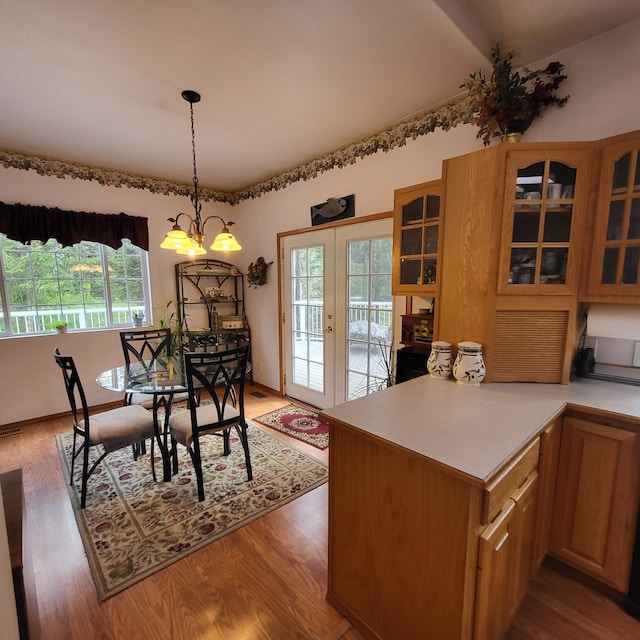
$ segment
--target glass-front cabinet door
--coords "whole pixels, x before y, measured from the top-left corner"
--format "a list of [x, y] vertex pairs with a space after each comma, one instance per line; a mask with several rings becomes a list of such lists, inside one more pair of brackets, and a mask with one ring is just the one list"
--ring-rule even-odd
[[631, 297], [635, 301], [640, 295], [640, 134], [636, 134], [618, 137], [613, 143], [606, 143], [603, 149], [597, 215], [594, 233], [593, 260], [589, 275], [588, 293], [597, 296]]
[[395, 190], [394, 199], [393, 279], [393, 295], [436, 295], [439, 249], [439, 239], [441, 223], [441, 179]]
[[567, 293], [576, 290], [578, 285], [579, 253], [576, 245], [584, 216], [581, 209], [586, 201], [585, 195], [588, 154], [582, 151], [548, 152], [519, 151], [510, 153], [507, 160], [505, 191], [505, 203], [499, 291], [513, 293]]

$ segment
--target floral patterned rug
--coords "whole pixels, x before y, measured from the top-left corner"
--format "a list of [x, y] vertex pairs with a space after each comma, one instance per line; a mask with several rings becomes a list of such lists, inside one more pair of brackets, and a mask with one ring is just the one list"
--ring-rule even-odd
[[292, 404], [252, 419], [256, 421], [320, 449], [326, 449], [329, 444], [329, 424], [319, 419], [317, 412]]
[[[74, 470], [74, 487], [69, 486], [70, 459], [73, 437], [70, 433], [57, 436], [58, 451], [77, 523], [100, 601], [108, 598], [191, 553], [321, 485], [328, 479], [325, 465], [249, 422], [248, 432], [254, 480], [247, 482], [243, 451], [235, 430], [231, 432], [231, 454], [226, 458], [222, 456], [222, 438], [206, 437], [201, 438], [204, 465], [205, 501], [198, 503], [195, 474], [185, 447], [179, 446], [179, 473], [169, 482], [153, 482], [148, 453], [134, 462], [130, 447], [109, 454], [90, 478], [85, 510], [80, 509], [78, 464]], [[156, 469], [161, 473], [161, 459], [155, 451]]]

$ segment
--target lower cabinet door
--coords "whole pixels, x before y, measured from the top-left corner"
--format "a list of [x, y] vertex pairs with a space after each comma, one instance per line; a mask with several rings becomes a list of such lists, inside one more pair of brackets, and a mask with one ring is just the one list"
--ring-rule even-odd
[[515, 504], [515, 527], [514, 531], [515, 539], [515, 553], [512, 566], [513, 574], [513, 591], [511, 597], [510, 623], [526, 595], [529, 584], [537, 568], [535, 549], [539, 501], [538, 496], [539, 475], [535, 473], [528, 477], [527, 481], [522, 485], [513, 497]]
[[527, 479], [504, 504], [503, 508], [495, 520], [486, 527], [480, 537], [478, 577], [477, 582], [474, 633], [474, 640], [499, 640], [509, 628], [515, 614], [527, 591], [535, 563], [534, 550], [538, 488], [538, 474], [534, 472]]
[[639, 444], [639, 435], [633, 432], [573, 417], [564, 418], [550, 550], [553, 556], [625, 594], [628, 587], [638, 506]]
[[513, 560], [516, 554], [516, 503], [509, 498], [500, 513], [493, 522], [488, 525], [480, 536], [479, 557], [475, 613], [474, 640], [497, 640], [503, 636], [510, 624], [511, 604], [514, 578], [513, 569]]
[[549, 550], [549, 544], [551, 532], [554, 502], [557, 479], [557, 472], [562, 431], [562, 417], [558, 417], [545, 427], [540, 437], [540, 455], [538, 467], [539, 483], [539, 493], [537, 514], [536, 535], [534, 546], [534, 557], [535, 561], [534, 572], [540, 567]]

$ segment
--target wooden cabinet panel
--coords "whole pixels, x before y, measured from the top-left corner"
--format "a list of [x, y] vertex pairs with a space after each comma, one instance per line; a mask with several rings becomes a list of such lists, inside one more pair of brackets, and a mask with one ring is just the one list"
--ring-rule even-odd
[[586, 217], [591, 163], [590, 156], [592, 145], [581, 144], [549, 145], [509, 152], [507, 157], [499, 287], [501, 293], [538, 293], [565, 294], [578, 291], [581, 253], [579, 249]]
[[478, 523], [480, 518], [481, 488], [443, 472], [422, 457], [354, 429], [330, 423], [328, 602], [373, 637], [413, 639], [432, 638], [471, 640], [473, 626], [473, 606], [476, 577]]
[[513, 497], [516, 509], [515, 522], [516, 552], [512, 568], [514, 574], [513, 583], [513, 589], [510, 613], [510, 622], [514, 617], [525, 596], [536, 567], [534, 555], [536, 536], [536, 526], [538, 514], [539, 497], [538, 493], [539, 483], [539, 475], [535, 473], [530, 476]]
[[516, 493], [531, 473], [537, 469], [539, 457], [540, 439], [536, 438], [528, 445], [489, 483], [484, 492], [483, 517], [482, 523], [486, 524], [493, 521], [503, 507], [504, 501]]
[[562, 417], [558, 417], [545, 428], [540, 436], [540, 456], [538, 465], [539, 483], [539, 495], [538, 512], [536, 528], [536, 536], [534, 546], [534, 571], [540, 567], [549, 549], [558, 467], [562, 430]]
[[638, 479], [640, 470], [639, 437], [636, 433], [566, 416], [563, 427], [551, 545], [552, 554], [576, 568], [623, 592], [627, 591], [638, 507]]
[[442, 180], [433, 181], [399, 189], [394, 192], [394, 224], [392, 295], [420, 295], [433, 296], [437, 294], [442, 223]]
[[510, 624], [511, 597], [513, 593], [514, 575], [512, 567], [517, 551], [516, 546], [515, 520], [516, 504], [509, 499], [494, 522], [487, 526], [480, 537], [479, 558], [474, 637], [475, 640], [497, 640], [503, 636]]
[[598, 196], [593, 238], [593, 246], [589, 245], [590, 254], [587, 289], [584, 298], [590, 301], [604, 301], [636, 303], [640, 302], [640, 132], [637, 131], [601, 141], [602, 154]]
[[493, 522], [485, 528], [480, 537], [474, 640], [500, 640], [509, 627], [518, 607], [524, 598], [532, 575], [537, 503], [537, 489], [538, 475], [534, 472], [514, 494], [504, 502], [502, 509]]

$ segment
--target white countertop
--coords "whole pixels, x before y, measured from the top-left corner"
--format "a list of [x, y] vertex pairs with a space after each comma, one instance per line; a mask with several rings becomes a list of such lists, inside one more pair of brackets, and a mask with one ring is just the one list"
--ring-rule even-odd
[[524, 383], [489, 383], [474, 387], [466, 387], [452, 380], [440, 380], [422, 376], [358, 399], [324, 410], [322, 414], [417, 453], [484, 482], [489, 478], [570, 403], [640, 419], [640, 387], [580, 378], [568, 385]]

